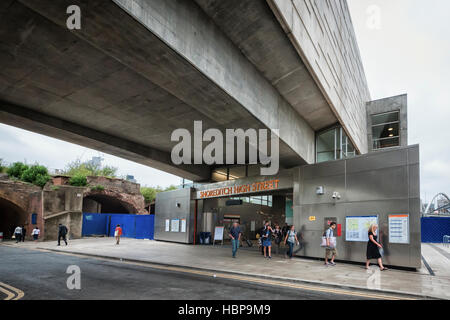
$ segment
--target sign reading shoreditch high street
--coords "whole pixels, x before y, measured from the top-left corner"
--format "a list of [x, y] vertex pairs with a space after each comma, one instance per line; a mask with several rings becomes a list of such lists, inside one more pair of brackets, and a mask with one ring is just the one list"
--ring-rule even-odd
[[230, 196], [238, 194], [248, 193], [261, 192], [278, 189], [280, 180], [269, 180], [271, 181], [256, 182], [249, 184], [241, 185], [237, 185], [215, 189], [202, 191], [199, 191], [200, 196], [199, 198], [201, 199], [217, 197]]

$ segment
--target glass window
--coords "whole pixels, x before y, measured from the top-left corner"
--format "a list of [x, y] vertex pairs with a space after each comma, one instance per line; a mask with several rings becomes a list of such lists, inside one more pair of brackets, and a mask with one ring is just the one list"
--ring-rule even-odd
[[353, 145], [342, 127], [335, 127], [335, 128], [328, 130], [318, 134], [317, 139], [317, 152], [316, 159], [317, 163], [334, 160], [347, 158], [356, 156], [356, 151]]
[[399, 112], [395, 111], [391, 112], [372, 116], [372, 132], [373, 148], [374, 150], [379, 149], [400, 146], [400, 133]]

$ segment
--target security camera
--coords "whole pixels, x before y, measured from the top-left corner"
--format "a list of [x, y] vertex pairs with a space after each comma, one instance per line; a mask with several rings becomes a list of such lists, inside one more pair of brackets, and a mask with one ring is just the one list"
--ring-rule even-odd
[[338, 200], [342, 199], [341, 198], [340, 194], [337, 192], [333, 192], [332, 198], [335, 200], [337, 199]]

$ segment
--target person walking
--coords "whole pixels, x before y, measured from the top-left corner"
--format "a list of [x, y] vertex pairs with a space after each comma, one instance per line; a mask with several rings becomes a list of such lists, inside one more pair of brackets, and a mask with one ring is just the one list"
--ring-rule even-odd
[[67, 246], [68, 245], [66, 235], [67, 237], [68, 230], [66, 226], [60, 223], [58, 227], [58, 246], [60, 246], [60, 242], [62, 238]]
[[115, 233], [114, 234], [116, 241], [116, 245], [119, 245], [121, 236], [122, 236], [123, 232], [122, 228], [121, 228], [120, 224], [118, 224], [115, 229]]
[[27, 231], [23, 225], [22, 228], [22, 234], [21, 239], [23, 243], [25, 240], [26, 235], [26, 231]]
[[36, 240], [37, 242], [40, 234], [40, 231], [38, 227], [37, 226], [33, 229], [32, 234], [33, 239], [36, 243]]
[[[325, 232], [326, 243], [325, 262], [324, 264], [327, 266], [329, 265], [334, 266], [336, 265], [334, 261], [335, 257], [337, 256], [336, 243], [336, 239], [334, 236], [334, 230], [336, 227], [336, 222], [331, 222], [329, 227]], [[329, 258], [330, 262], [328, 263]]]
[[384, 267], [382, 261], [382, 256], [380, 252], [383, 248], [381, 244], [377, 241], [377, 233], [378, 225], [374, 224], [372, 224], [369, 229], [368, 232], [368, 236], [369, 238], [367, 246], [366, 255], [367, 260], [366, 261], [366, 269], [369, 269], [370, 261], [372, 259], [377, 259], [380, 270], [383, 271], [388, 270], [388, 268]]
[[263, 234], [264, 234], [266, 229], [266, 225], [267, 225], [269, 224], [264, 221], [263, 222], [263, 227], [260, 229], [259, 234], [260, 237], [259, 238], [261, 246], [260, 249], [261, 247], [261, 255], [264, 255], [264, 251], [263, 238]]
[[16, 241], [16, 243], [19, 243], [21, 240], [22, 232], [22, 228], [19, 226], [18, 225], [15, 229], [14, 234]]
[[289, 247], [287, 254], [290, 259], [292, 259], [293, 255], [293, 250], [294, 246], [297, 242], [298, 245], [299, 243], [295, 229], [295, 227], [296, 226], [292, 225], [289, 231], [287, 231], [284, 241], [285, 246], [287, 242], [288, 245]]
[[241, 236], [242, 234], [239, 224], [240, 223], [234, 222], [232, 226], [229, 231], [229, 235], [231, 239], [232, 245], [232, 257], [235, 258], [236, 258], [236, 254], [238, 250]]
[[276, 254], [279, 254], [280, 250], [280, 246], [283, 239], [282, 231], [279, 225], [276, 225], [275, 228], [274, 232], [276, 248]]
[[263, 234], [262, 238], [262, 242], [264, 250], [264, 257], [267, 258], [271, 259], [271, 238], [273, 231], [273, 230], [269, 224], [269, 222], [266, 222], [266, 225]]

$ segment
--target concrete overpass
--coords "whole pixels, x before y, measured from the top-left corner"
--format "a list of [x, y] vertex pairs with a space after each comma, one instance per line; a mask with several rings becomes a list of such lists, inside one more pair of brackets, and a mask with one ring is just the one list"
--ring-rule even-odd
[[[264, 0], [137, 0], [89, 1], [7, 0], [0, 3], [0, 122], [82, 145], [131, 160], [196, 181], [204, 181], [210, 178], [211, 167], [205, 166], [176, 166], [171, 163], [170, 152], [175, 143], [170, 141], [172, 131], [179, 128], [193, 129], [193, 120], [202, 120], [204, 129], [261, 128], [280, 129], [280, 166], [286, 168], [315, 162], [315, 132], [338, 122], [342, 124], [357, 149], [363, 153], [367, 151], [367, 135], [365, 123], [365, 103], [370, 99], [348, 11], [345, 1], [331, 1], [330, 5], [310, 2], [302, 6], [294, 1]], [[68, 30], [66, 24], [68, 5], [79, 4], [82, 14], [81, 30]]]

